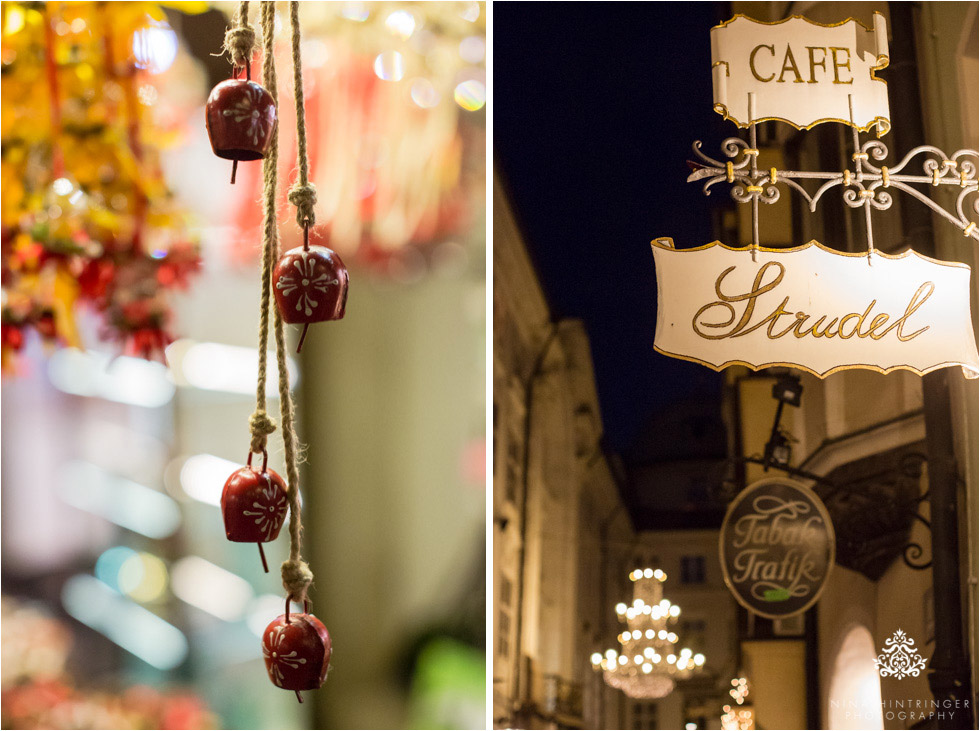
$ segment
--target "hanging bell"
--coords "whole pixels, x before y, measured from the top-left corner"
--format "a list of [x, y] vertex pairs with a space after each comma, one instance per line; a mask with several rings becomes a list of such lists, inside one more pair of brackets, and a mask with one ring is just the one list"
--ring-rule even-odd
[[269, 624], [263, 634], [263, 654], [270, 681], [278, 687], [296, 692], [298, 700], [302, 702], [300, 691], [320, 689], [326, 679], [331, 655], [331, 638], [324, 624], [307, 610], [302, 613], [289, 613], [287, 600], [287, 611]]
[[288, 506], [287, 487], [282, 477], [272, 470], [267, 469], [267, 454], [265, 454], [261, 471], [252, 468], [250, 453], [246, 466], [233, 473], [225, 483], [220, 501], [227, 539], [234, 542], [253, 542], [257, 544], [265, 573], [269, 572], [262, 544], [276, 539], [284, 522]]
[[304, 328], [297, 351], [301, 350], [308, 326], [313, 323], [344, 318], [348, 289], [349, 277], [345, 265], [335, 252], [326, 247], [305, 245], [287, 251], [275, 266], [273, 274], [274, 290], [277, 307], [284, 322], [292, 324], [303, 324]]
[[277, 122], [277, 110], [271, 94], [260, 85], [250, 80], [233, 78], [218, 84], [212, 91], [206, 103], [206, 125], [214, 154], [221, 158], [234, 160], [231, 182], [235, 182], [238, 161], [252, 161], [264, 158], [271, 145]]

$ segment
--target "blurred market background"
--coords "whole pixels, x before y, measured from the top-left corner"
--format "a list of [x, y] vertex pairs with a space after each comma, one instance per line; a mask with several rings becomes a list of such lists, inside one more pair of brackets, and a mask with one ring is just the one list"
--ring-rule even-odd
[[[266, 547], [272, 573], [264, 574], [253, 546], [226, 542], [218, 504], [224, 480], [246, 459], [256, 376], [259, 285], [260, 163], [242, 163], [235, 186], [229, 184], [230, 163], [212, 156], [204, 125], [204, 103], [211, 88], [229, 76], [230, 64], [218, 55], [234, 3], [2, 3], [2, 726], [11, 728], [470, 728], [485, 724], [485, 6], [476, 2], [305, 2], [300, 9], [312, 178], [320, 193], [313, 241], [338, 250], [352, 274], [346, 319], [315, 327], [289, 366], [302, 441], [309, 447], [302, 473], [306, 557], [317, 576], [311, 599], [335, 640], [329, 680], [303, 704], [269, 682], [261, 657], [260, 632], [284, 607], [277, 566], [287, 555], [286, 535]], [[279, 22], [281, 232], [285, 249], [300, 235], [284, 196], [295, 175], [295, 129], [287, 32]], [[270, 437], [270, 467], [282, 472], [281, 438]]]

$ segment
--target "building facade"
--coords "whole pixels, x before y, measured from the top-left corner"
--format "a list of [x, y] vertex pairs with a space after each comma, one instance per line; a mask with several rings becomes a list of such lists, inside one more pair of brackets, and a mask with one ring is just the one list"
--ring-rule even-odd
[[601, 444], [602, 429], [587, 337], [580, 321], [553, 321], [501, 184], [494, 182], [494, 315], [493, 372], [494, 391], [493, 624], [493, 715], [495, 726], [533, 728], [605, 728], [604, 715], [618, 713], [616, 692], [596, 684], [588, 658], [604, 640], [606, 616], [618, 585], [608, 565], [622, 566], [633, 543], [632, 530]]
[[[796, 631], [740, 613], [739, 632], [743, 664], [755, 690], [754, 709], [758, 727], [804, 728], [975, 728], [977, 588], [977, 383], [951, 367], [921, 377], [902, 370], [885, 375], [863, 370], [844, 371], [822, 379], [782, 368], [753, 373], [739, 367], [726, 370], [727, 417], [735, 459], [734, 486], [741, 487], [765, 475], [759, 461], [771, 439], [776, 402], [770, 393], [778, 377], [798, 376], [803, 389], [801, 406], [785, 408], [779, 427], [789, 448], [788, 473], [813, 487], [829, 508], [837, 536], [837, 563], [817, 606], [809, 612]], [[888, 80], [893, 130], [885, 139], [892, 165], [915, 146], [928, 143], [947, 151], [977, 147], [977, 6], [973, 3], [794, 3], [790, 9], [771, 3], [733, 3], [733, 10], [769, 22], [796, 12], [822, 23], [836, 23], [852, 16], [870, 26], [873, 11], [882, 13], [888, 23], [891, 65], [880, 74]], [[760, 243], [774, 247], [798, 245], [813, 239], [841, 251], [861, 251], [865, 245], [864, 222], [838, 200], [823, 198], [814, 214], [787, 192], [778, 203], [760, 210]], [[907, 196], [897, 195], [892, 209], [874, 214], [874, 245], [889, 254], [910, 248], [938, 259], [965, 262], [977, 271], [977, 250], [959, 231]], [[759, 125], [760, 164], [799, 170], [846, 169], [851, 160], [850, 130], [827, 123], [805, 133], [775, 122]], [[898, 629], [912, 637], [929, 666], [921, 674], [899, 680], [880, 677], [874, 660]], [[749, 243], [752, 237], [746, 210], [732, 211], [723, 240]], [[949, 208], [952, 201], [936, 190], [933, 198]]]
[[[602, 428], [587, 337], [580, 321], [552, 319], [503, 188], [498, 181], [494, 188], [494, 351], [493, 719], [498, 728], [683, 728], [690, 722], [701, 728], [716, 728], [730, 679], [738, 671], [733, 601], [725, 588], [717, 560], [717, 537], [712, 530], [635, 531], [622, 492], [626, 471], [602, 449]], [[621, 628], [614, 606], [629, 599], [628, 573], [640, 566], [655, 566], [666, 572], [665, 596], [682, 609], [674, 628], [682, 645], [707, 656], [704, 670], [663, 699], [635, 700], [608, 686], [591, 665], [591, 654], [616, 647]]]

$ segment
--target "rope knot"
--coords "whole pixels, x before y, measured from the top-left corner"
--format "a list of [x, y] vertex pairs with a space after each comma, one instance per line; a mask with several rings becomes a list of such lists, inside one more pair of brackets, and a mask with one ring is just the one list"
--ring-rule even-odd
[[250, 432], [252, 436], [250, 448], [252, 453], [259, 453], [265, 450], [268, 435], [272, 434], [277, 428], [276, 422], [263, 410], [257, 410], [250, 416], [249, 421]]
[[307, 597], [307, 590], [313, 580], [313, 574], [308, 565], [300, 559], [291, 559], [282, 563], [281, 570], [283, 587], [292, 600], [301, 604]]
[[316, 187], [311, 183], [302, 184], [298, 183], [289, 189], [288, 199], [297, 209], [297, 222], [301, 227], [315, 225], [315, 220], [314, 206], [317, 201]]
[[223, 47], [224, 52], [229, 54], [232, 64], [237, 67], [243, 67], [251, 61], [256, 39], [255, 30], [250, 26], [244, 25], [237, 27], [231, 28], [226, 31]]

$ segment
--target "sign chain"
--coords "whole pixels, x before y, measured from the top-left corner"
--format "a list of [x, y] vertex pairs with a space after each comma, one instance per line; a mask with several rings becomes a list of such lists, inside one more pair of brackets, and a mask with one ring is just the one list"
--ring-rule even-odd
[[[751, 181], [755, 181], [758, 176], [757, 161], [758, 157], [757, 134], [757, 127], [755, 121], [755, 96], [754, 92], [748, 92], [748, 106], [750, 118], [749, 134], [750, 142], [750, 148], [744, 152], [750, 156]], [[753, 263], [757, 261], [757, 252], [760, 244], [759, 231], [759, 198], [755, 191], [750, 191], [752, 195], [752, 226], [753, 242], [751, 255]]]
[[[848, 103], [854, 151], [852, 157], [854, 164], [856, 180], [859, 184], [863, 183], [862, 161], [868, 158], [868, 154], [861, 151], [860, 137], [859, 130], [854, 121], [853, 104], [853, 96], [848, 93]], [[872, 191], [862, 189], [860, 195], [863, 200], [863, 206], [865, 213], [865, 219], [869, 266], [873, 266], [873, 254], [874, 250], [872, 220], [871, 215], [871, 199], [874, 195]]]

